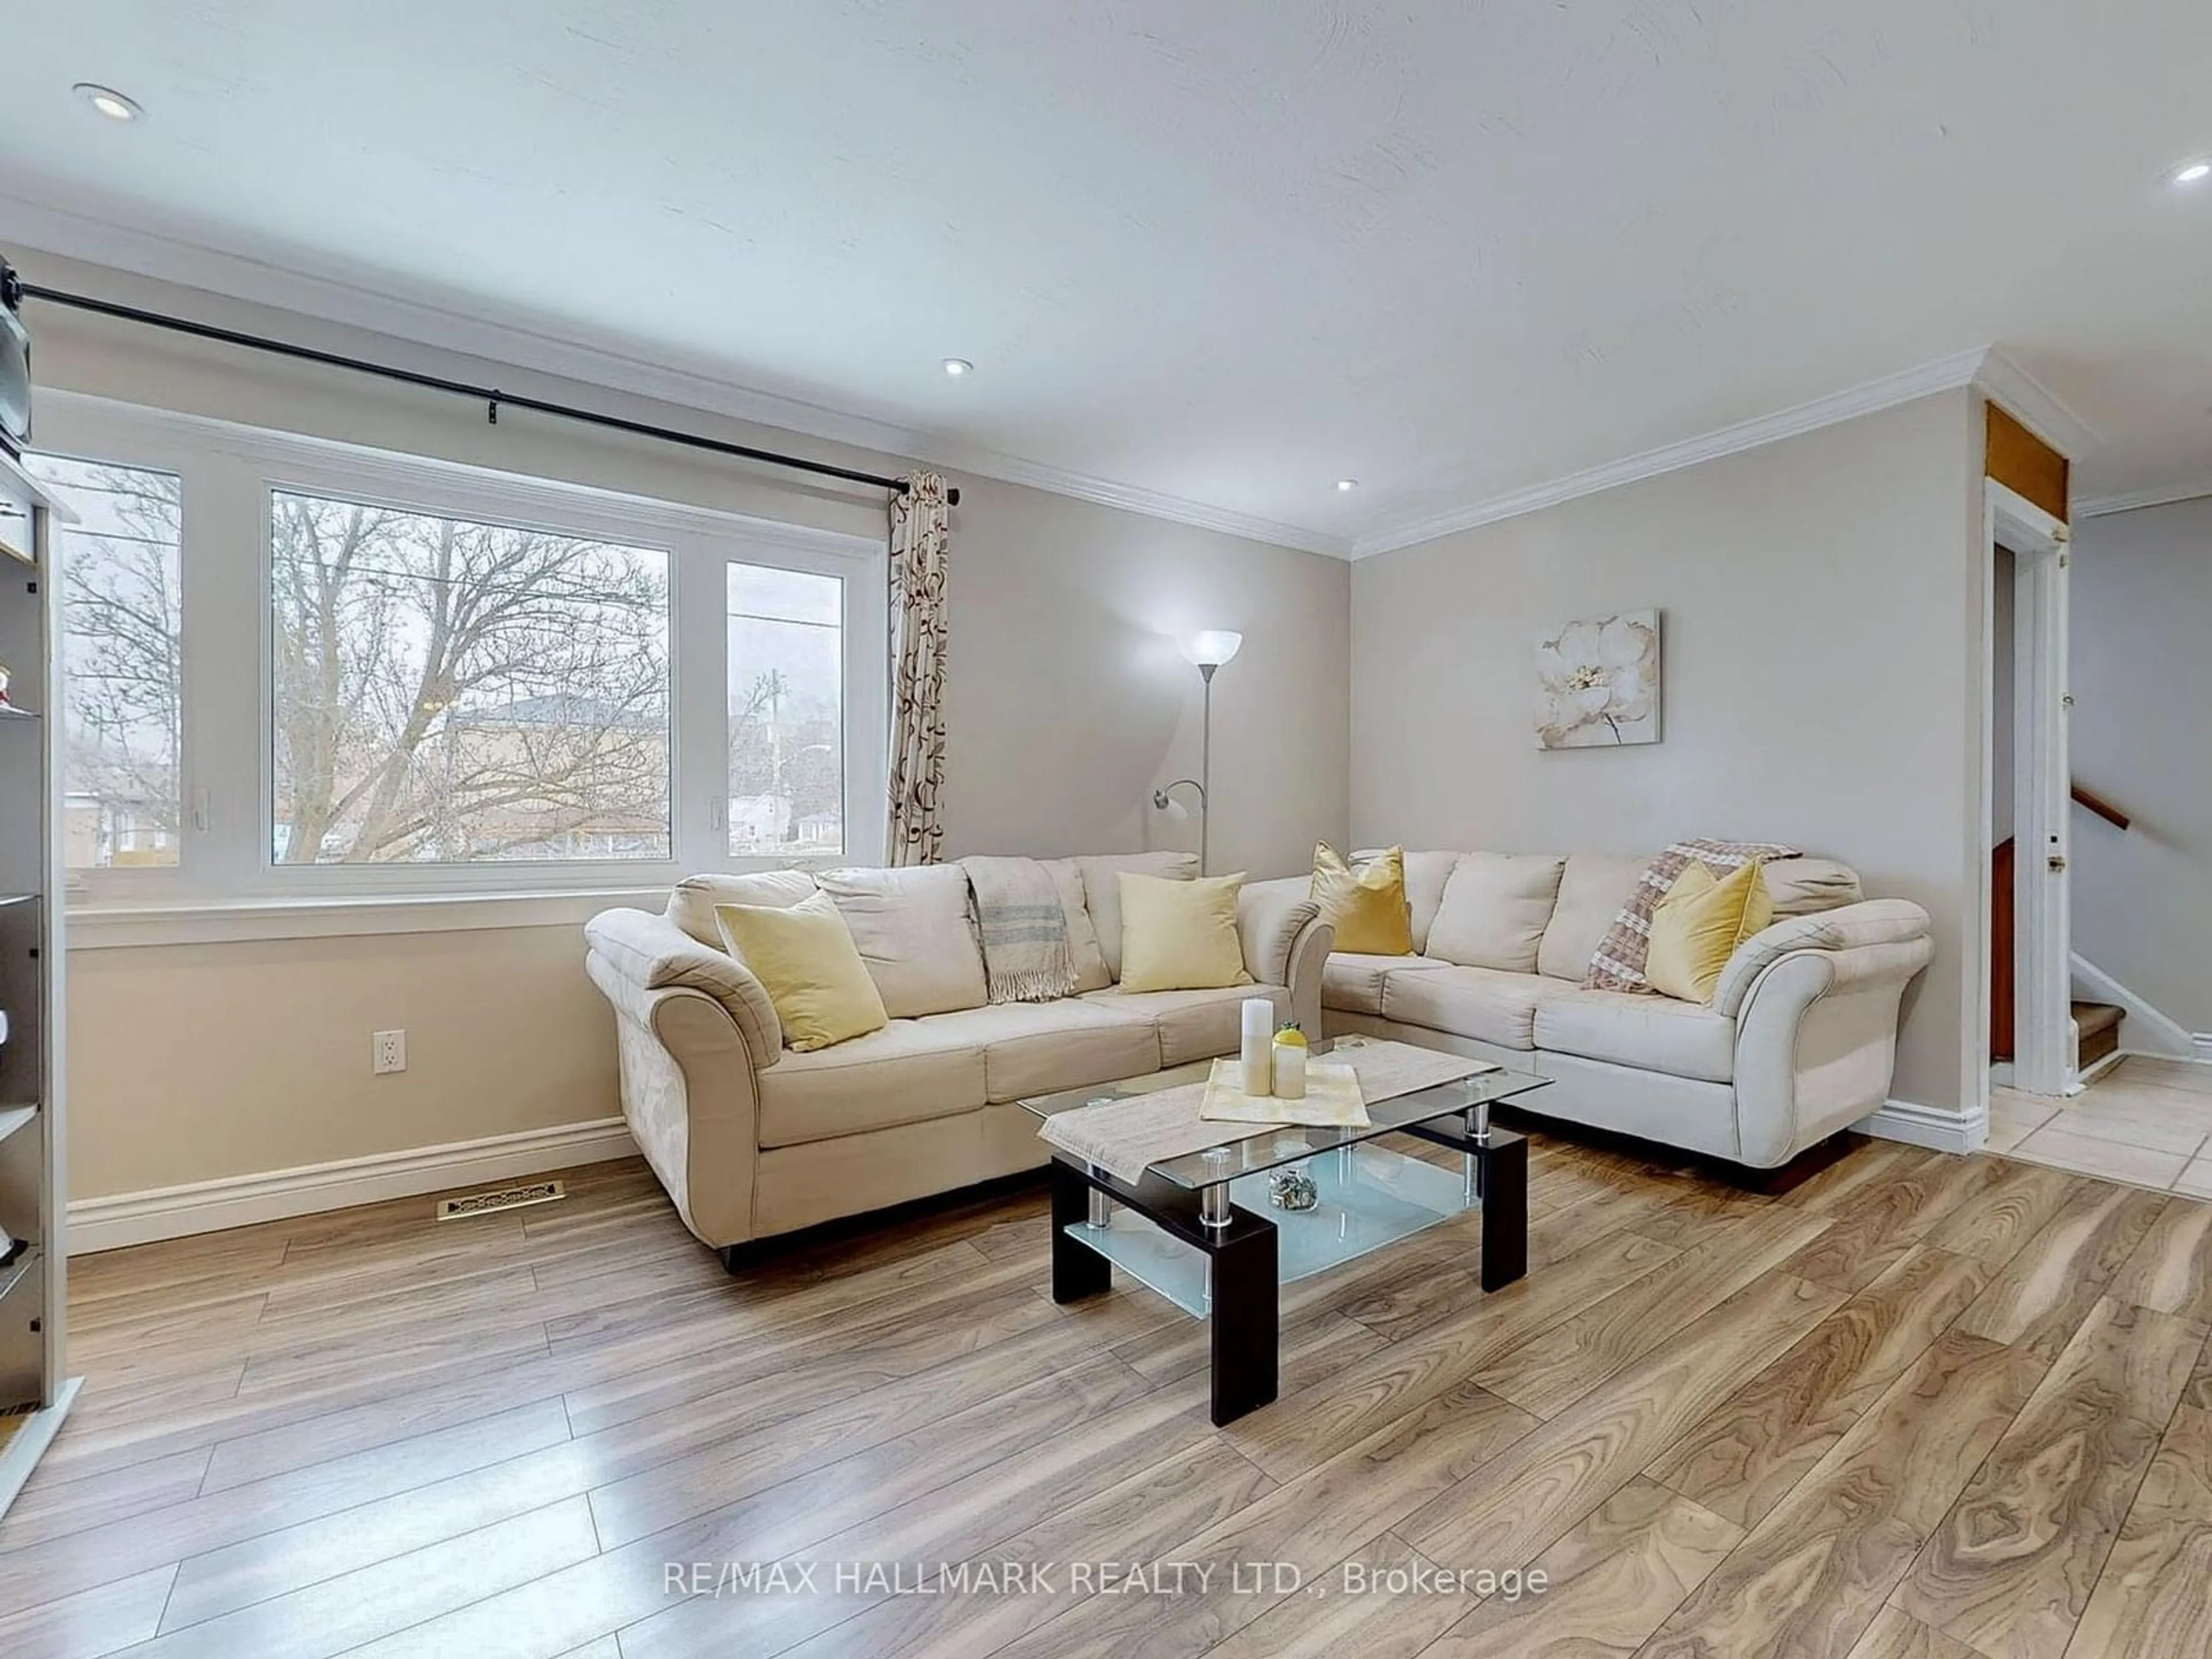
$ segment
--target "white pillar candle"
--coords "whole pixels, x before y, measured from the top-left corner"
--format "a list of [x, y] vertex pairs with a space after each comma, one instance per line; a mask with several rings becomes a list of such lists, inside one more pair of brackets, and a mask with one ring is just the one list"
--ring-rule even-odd
[[1279, 1097], [1288, 1100], [1303, 1100], [1307, 1093], [1306, 1069], [1308, 1049], [1305, 1044], [1279, 1042], [1273, 1046], [1273, 1079], [1275, 1093]]
[[1241, 1053], [1244, 1093], [1250, 1097], [1261, 1097], [1273, 1094], [1273, 1036], [1274, 1008], [1271, 999], [1247, 999], [1242, 1004]]

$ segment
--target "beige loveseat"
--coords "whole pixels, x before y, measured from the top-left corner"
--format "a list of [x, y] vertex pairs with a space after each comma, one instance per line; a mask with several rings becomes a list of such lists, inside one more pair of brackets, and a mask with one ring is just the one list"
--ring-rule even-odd
[[[1927, 912], [1904, 899], [1863, 901], [1858, 876], [1843, 865], [1812, 857], [1776, 861], [1765, 870], [1778, 920], [1741, 946], [1727, 964], [1711, 1008], [1659, 996], [1581, 989], [1591, 957], [1650, 861], [1643, 857], [1511, 855], [1442, 851], [1404, 854], [1415, 952], [1411, 957], [1332, 954], [1322, 975], [1325, 1033], [1368, 1032], [1468, 1054], [1554, 1079], [1527, 1103], [1532, 1111], [1765, 1169], [1776, 1168], [1884, 1104], [1893, 1074], [1900, 995], [1932, 955]], [[1309, 885], [1300, 877], [1261, 888], [1285, 898]]]
[[[690, 1230], [732, 1261], [747, 1243], [1043, 1165], [1048, 1155], [1020, 1097], [1110, 1081], [1238, 1050], [1242, 1000], [1267, 995], [1282, 1018], [1319, 1030], [1322, 966], [1331, 941], [1302, 884], [1245, 888], [1237, 919], [1249, 985], [1218, 989], [1127, 994], [1120, 991], [1121, 872], [1187, 879], [1197, 872], [1190, 854], [1157, 853], [1049, 860], [1079, 971], [1077, 995], [1044, 1003], [988, 1004], [967, 876], [960, 865], [690, 878], [676, 887], [663, 914], [611, 908], [586, 925], [587, 972], [615, 1008], [623, 1115]], [[722, 947], [713, 912], [716, 903], [793, 904], [820, 887], [838, 904], [892, 1019], [883, 1030], [811, 1053], [787, 1050], [775, 1007], [760, 981]]]

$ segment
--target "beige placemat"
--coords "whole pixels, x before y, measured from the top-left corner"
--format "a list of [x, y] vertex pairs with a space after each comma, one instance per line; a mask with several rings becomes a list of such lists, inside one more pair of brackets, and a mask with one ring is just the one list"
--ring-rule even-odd
[[1207, 1122], [1339, 1127], [1370, 1127], [1357, 1072], [1346, 1062], [1317, 1060], [1308, 1061], [1305, 1095], [1294, 1100], [1274, 1095], [1254, 1097], [1242, 1089], [1243, 1066], [1240, 1059], [1216, 1058], [1200, 1103], [1200, 1116]]
[[[1203, 1120], [1199, 1114], [1208, 1085], [1198, 1082], [1054, 1114], [1044, 1119], [1038, 1135], [1072, 1157], [1103, 1169], [1122, 1182], [1134, 1183], [1151, 1165], [1214, 1146], [1232, 1144], [1282, 1126], [1273, 1123], [1239, 1124]], [[1500, 1068], [1488, 1062], [1385, 1040], [1340, 1043], [1328, 1058], [1352, 1067], [1365, 1100], [1377, 1103]]]

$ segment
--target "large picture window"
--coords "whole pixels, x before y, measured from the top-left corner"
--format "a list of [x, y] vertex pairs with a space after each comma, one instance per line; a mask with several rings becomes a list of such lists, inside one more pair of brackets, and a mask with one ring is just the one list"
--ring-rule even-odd
[[[114, 939], [254, 936], [265, 904], [270, 930], [453, 926], [454, 906], [386, 910], [385, 903], [562, 896], [647, 903], [683, 874], [876, 861], [882, 858], [888, 721], [885, 549], [878, 539], [57, 394], [41, 408], [41, 433], [56, 448], [31, 464], [79, 518], [54, 538], [62, 599], [71, 907]], [[532, 915], [588, 915], [568, 899]]]
[[281, 864], [669, 859], [671, 842], [668, 556], [661, 551], [278, 490], [270, 495], [274, 803], [272, 857]]
[[173, 866], [179, 862], [183, 812], [181, 761], [184, 684], [182, 669], [181, 480], [172, 473], [49, 456], [33, 456], [28, 467], [76, 513], [77, 522], [60, 528], [54, 540], [62, 573], [64, 680], [64, 854], [71, 870]]

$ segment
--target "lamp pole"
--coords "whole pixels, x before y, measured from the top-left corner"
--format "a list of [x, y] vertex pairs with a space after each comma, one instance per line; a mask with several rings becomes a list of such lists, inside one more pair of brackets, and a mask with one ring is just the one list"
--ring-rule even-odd
[[1185, 659], [1199, 669], [1202, 678], [1201, 757], [1200, 775], [1198, 779], [1179, 779], [1153, 792], [1154, 808], [1164, 811], [1170, 805], [1170, 791], [1187, 786], [1197, 792], [1200, 814], [1200, 874], [1210, 872], [1211, 789], [1211, 689], [1216, 670], [1236, 655], [1242, 643], [1242, 634], [1227, 630], [1205, 630], [1182, 643]]
[[1201, 766], [1200, 785], [1201, 808], [1200, 876], [1210, 874], [1211, 781], [1210, 772], [1211, 686], [1218, 664], [1199, 664], [1203, 681], [1202, 706]]

